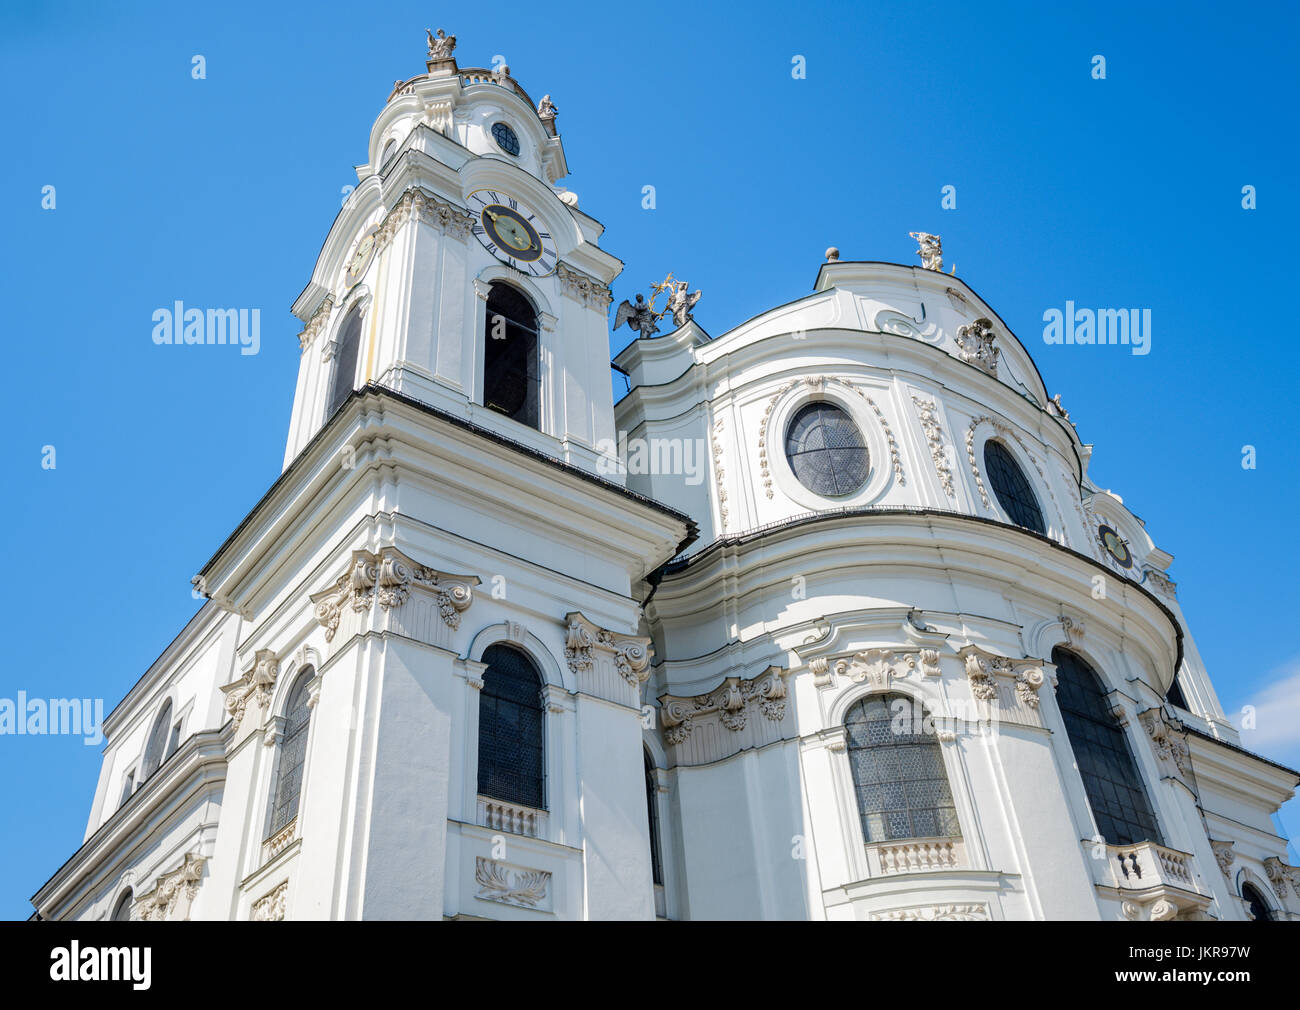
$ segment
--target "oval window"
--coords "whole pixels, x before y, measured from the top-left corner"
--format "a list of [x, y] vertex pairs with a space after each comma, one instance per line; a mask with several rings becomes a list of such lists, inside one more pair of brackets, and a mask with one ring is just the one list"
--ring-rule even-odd
[[786, 441], [786, 455], [795, 476], [804, 487], [817, 494], [830, 497], [846, 495], [858, 490], [867, 480], [869, 469], [869, 457], [860, 431], [847, 413], [833, 404], [824, 401], [807, 404], [795, 414], [788, 427]]

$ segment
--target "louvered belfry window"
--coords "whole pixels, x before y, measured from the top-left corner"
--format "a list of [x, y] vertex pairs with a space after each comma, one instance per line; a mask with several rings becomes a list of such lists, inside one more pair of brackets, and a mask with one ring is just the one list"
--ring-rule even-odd
[[340, 328], [335, 357], [335, 368], [331, 394], [326, 414], [327, 419], [333, 415], [348, 397], [355, 387], [361, 328], [361, 311], [359, 306], [353, 306]]
[[539, 365], [537, 313], [527, 298], [513, 286], [499, 283], [491, 286], [487, 301], [484, 342], [484, 405], [533, 428], [539, 428]]
[[503, 644], [494, 644], [485, 650], [482, 661], [487, 664], [480, 693], [478, 757], [478, 793], [486, 797], [539, 809], [544, 807], [542, 678], [529, 658], [519, 650]]

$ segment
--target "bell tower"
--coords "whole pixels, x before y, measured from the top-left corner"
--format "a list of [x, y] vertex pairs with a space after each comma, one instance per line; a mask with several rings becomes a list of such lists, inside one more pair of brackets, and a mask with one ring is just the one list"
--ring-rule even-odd
[[623, 264], [597, 245], [604, 227], [578, 209], [577, 195], [556, 184], [569, 172], [550, 94], [535, 103], [504, 65], [492, 70], [457, 66], [454, 36], [429, 33], [425, 72], [395, 84], [369, 134], [366, 163], [357, 167], [358, 183], [331, 227], [308, 284], [292, 307], [305, 326], [299, 336], [302, 355], [284, 464], [286, 469], [353, 391], [375, 383], [594, 473], [599, 454], [615, 440], [612, 398], [607, 370], [609, 286]]

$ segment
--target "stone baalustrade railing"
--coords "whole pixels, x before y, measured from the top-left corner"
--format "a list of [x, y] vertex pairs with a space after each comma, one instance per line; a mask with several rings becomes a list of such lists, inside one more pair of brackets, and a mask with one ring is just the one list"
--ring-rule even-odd
[[878, 876], [939, 871], [962, 868], [966, 866], [964, 846], [961, 838], [947, 837], [943, 838], [914, 839], [873, 843], [868, 843], [866, 847], [871, 876]]
[[547, 811], [482, 796], [478, 796], [477, 824], [494, 830], [531, 837], [543, 837], [545, 833]]

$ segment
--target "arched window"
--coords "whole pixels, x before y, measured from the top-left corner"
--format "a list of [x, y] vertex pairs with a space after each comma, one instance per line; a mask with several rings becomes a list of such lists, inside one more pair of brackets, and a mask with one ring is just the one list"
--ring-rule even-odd
[[124, 921], [130, 921], [131, 917], [131, 910], [133, 902], [133, 891], [128, 888], [121, 896], [113, 910], [111, 917], [111, 921], [117, 922]]
[[314, 676], [313, 667], [306, 667], [296, 680], [289, 696], [285, 711], [285, 719], [275, 783], [268, 837], [274, 835], [296, 818], [299, 806], [311, 714], [309, 685]]
[[542, 678], [529, 658], [517, 649], [503, 644], [494, 644], [485, 650], [482, 661], [487, 664], [480, 693], [478, 756], [478, 794], [506, 802], [541, 809], [544, 805]]
[[155, 721], [146, 745], [143, 766], [143, 778], [148, 778], [158, 769], [163, 760], [165, 748], [171, 729], [171, 716], [172, 708], [171, 701], [167, 700], [164, 704]]
[[1056, 696], [1068, 737], [1098, 830], [1108, 844], [1128, 845], [1147, 840], [1163, 844], [1144, 784], [1123, 730], [1110, 710], [1103, 685], [1097, 674], [1080, 657], [1057, 647], [1050, 657], [1057, 668], [1058, 683]]
[[484, 344], [484, 405], [533, 428], [539, 428], [539, 365], [537, 313], [527, 298], [513, 286], [498, 283], [492, 285], [487, 301]]
[[397, 140], [394, 138], [388, 141], [385, 146], [381, 155], [380, 162], [381, 167], [385, 165], [397, 149]]
[[654, 763], [648, 749], [644, 754], [651, 862], [653, 884], [662, 886], [664, 882], [662, 862], [657, 795], [658, 789]]
[[357, 365], [361, 332], [361, 306], [353, 306], [340, 328], [335, 355], [335, 368], [330, 398], [326, 414], [327, 419], [332, 416], [344, 402], [355, 387]]
[[1241, 890], [1241, 896], [1247, 902], [1249, 918], [1254, 921], [1274, 921], [1274, 915], [1258, 890], [1251, 883], [1243, 883]]
[[1026, 478], [1012, 455], [1002, 443], [995, 440], [988, 440], [984, 448], [985, 470], [998, 501], [1013, 523], [1041, 534], [1045, 533], [1045, 525], [1040, 507]]
[[866, 480], [869, 472], [869, 457], [860, 431], [846, 412], [832, 403], [820, 401], [806, 405], [795, 414], [788, 426], [786, 440], [786, 455], [792, 470], [801, 484], [809, 490], [824, 496], [842, 496], [857, 491]]
[[847, 748], [864, 838], [868, 842], [915, 838], [960, 837], [960, 829], [941, 751], [929, 720], [916, 718], [919, 703], [899, 694], [869, 696], [855, 704], [845, 716]]

